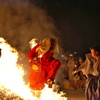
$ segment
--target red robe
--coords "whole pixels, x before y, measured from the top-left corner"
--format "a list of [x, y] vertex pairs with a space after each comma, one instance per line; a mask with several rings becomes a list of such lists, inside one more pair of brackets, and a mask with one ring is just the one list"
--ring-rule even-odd
[[60, 61], [55, 59], [53, 56], [54, 55], [48, 52], [42, 56], [42, 57], [38, 59], [33, 59], [38, 56], [37, 55], [36, 48], [40, 45], [36, 45], [28, 54], [28, 60], [32, 60], [33, 61], [29, 62], [30, 72], [29, 79], [30, 85], [30, 87], [35, 90], [40, 90], [44, 88], [44, 86], [45, 82], [49, 79], [54, 80], [58, 69], [59, 69], [61, 65]]

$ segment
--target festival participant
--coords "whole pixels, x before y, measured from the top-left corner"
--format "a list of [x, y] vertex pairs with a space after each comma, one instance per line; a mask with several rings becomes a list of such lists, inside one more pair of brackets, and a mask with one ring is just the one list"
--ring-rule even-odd
[[57, 44], [55, 39], [51, 38], [46, 38], [42, 40], [40, 44], [38, 44], [33, 48], [32, 48], [28, 54], [28, 59], [30, 71], [30, 74], [28, 80], [29, 78], [29, 83], [30, 87], [34, 90], [41, 90], [45, 87], [45, 83], [49, 80], [49, 81], [53, 81], [55, 78], [55, 76], [57, 72], [61, 65], [60, 61], [54, 58], [53, 56], [54, 54], [57, 50]]
[[76, 72], [82, 71], [84, 75], [85, 74], [87, 76], [86, 87], [85, 91], [86, 95], [86, 100], [100, 100], [100, 47], [97, 45], [95, 45], [91, 47], [90, 48], [91, 53], [87, 54], [86, 55], [86, 61], [77, 69], [73, 72], [73, 74], [78, 73]]
[[1, 56], [1, 51], [2, 49], [0, 47], [0, 58]]

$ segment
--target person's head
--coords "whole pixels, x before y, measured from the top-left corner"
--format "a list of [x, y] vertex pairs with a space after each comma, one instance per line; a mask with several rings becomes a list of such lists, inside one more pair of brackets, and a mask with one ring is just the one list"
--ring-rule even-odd
[[41, 42], [41, 44], [38, 49], [40, 49], [43, 53], [44, 55], [47, 51], [48, 52], [54, 53], [57, 49], [57, 44], [55, 39], [53, 38], [44, 38]]
[[83, 63], [84, 62], [84, 58], [83, 57], [79, 57], [79, 63]]
[[94, 57], [94, 58], [99, 56], [100, 54], [100, 47], [97, 45], [93, 45], [95, 46], [90, 47], [90, 49], [92, 57]]

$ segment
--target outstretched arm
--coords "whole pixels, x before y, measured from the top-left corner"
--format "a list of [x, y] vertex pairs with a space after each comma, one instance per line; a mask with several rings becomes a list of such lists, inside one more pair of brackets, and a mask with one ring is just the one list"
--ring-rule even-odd
[[72, 72], [72, 74], [78, 73], [80, 71], [84, 72], [86, 64], [87, 61], [85, 61], [79, 68]]

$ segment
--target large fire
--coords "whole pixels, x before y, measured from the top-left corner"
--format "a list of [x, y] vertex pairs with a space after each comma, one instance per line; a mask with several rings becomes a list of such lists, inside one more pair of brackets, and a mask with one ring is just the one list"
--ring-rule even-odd
[[[28, 87], [30, 86], [26, 85], [23, 79], [23, 77], [25, 74], [24, 70], [22, 65], [18, 65], [17, 62], [19, 55], [19, 54], [15, 48], [12, 48], [10, 44], [8, 44], [1, 36], [0, 41], [1, 56], [0, 59], [0, 91], [6, 91], [6, 95], [9, 95], [13, 93], [13, 94], [18, 96], [22, 98], [21, 100], [67, 100], [67, 98], [62, 96], [61, 95], [63, 94], [59, 94], [57, 93], [52, 91], [52, 88], [48, 88], [47, 84], [44, 89], [40, 92], [42, 92], [40, 98], [35, 97], [32, 92], [32, 90]], [[15, 99], [12, 99], [12, 100], [16, 100]], [[17, 100], [18, 100], [20, 99], [16, 99]]]

